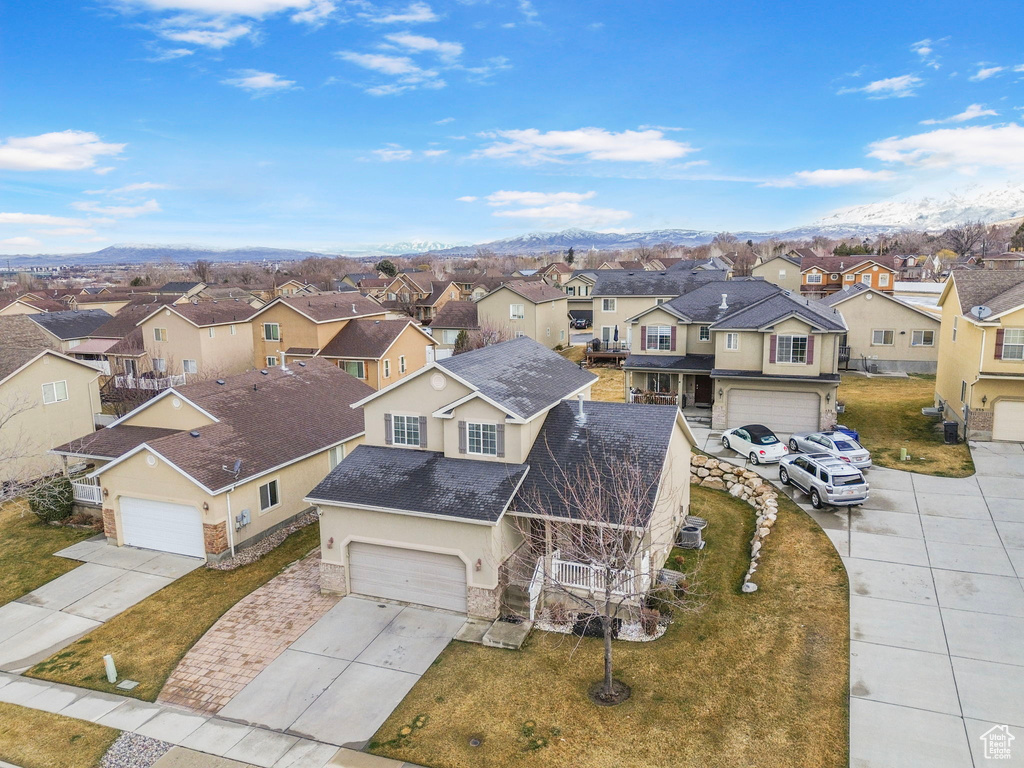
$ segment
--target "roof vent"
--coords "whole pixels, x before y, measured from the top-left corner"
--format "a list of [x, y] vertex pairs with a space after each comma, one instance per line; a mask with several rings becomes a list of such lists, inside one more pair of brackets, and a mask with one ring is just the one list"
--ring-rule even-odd
[[260, 371], [262, 375], [268, 375], [268, 371], [267, 369], [263, 369]]
[[195, 430], [190, 431], [190, 436], [194, 438], [198, 438], [200, 435], [199, 431]]
[[719, 305], [719, 309], [728, 309], [727, 298], [727, 293], [721, 294], [722, 298], [721, 304]]
[[306, 366], [306, 362], [302, 361], [301, 361], [297, 364], [301, 367], [305, 367]]
[[225, 385], [225, 380], [223, 379], [217, 379], [216, 382], [219, 385]]
[[380, 322], [380, 320], [376, 320], [375, 323], [375, 324], [379, 324]]
[[357, 311], [355, 303], [354, 303], [350, 306], [352, 306], [352, 312], [355, 313]]

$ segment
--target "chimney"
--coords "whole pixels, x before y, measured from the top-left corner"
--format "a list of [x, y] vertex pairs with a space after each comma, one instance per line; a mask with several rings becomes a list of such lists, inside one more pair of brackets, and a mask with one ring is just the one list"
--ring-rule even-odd
[[719, 309], [723, 310], [728, 309], [727, 298], [727, 294], [723, 292], [722, 297], [722, 301], [720, 305], [719, 304]]

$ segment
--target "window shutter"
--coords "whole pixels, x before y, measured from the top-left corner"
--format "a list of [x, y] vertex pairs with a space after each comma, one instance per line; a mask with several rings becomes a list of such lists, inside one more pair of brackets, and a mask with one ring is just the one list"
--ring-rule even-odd
[[499, 422], [496, 426], [496, 441], [497, 457], [504, 458], [505, 454], [505, 424]]
[[390, 413], [385, 413], [385, 445], [393, 445], [392, 415]]
[[777, 346], [777, 335], [773, 334], [770, 337], [769, 363], [776, 364]]
[[641, 340], [641, 351], [645, 351], [647, 348], [647, 326], [640, 326]]
[[809, 365], [813, 364], [814, 360], [814, 346], [815, 338], [812, 333], [811, 335], [808, 335], [807, 342], [807, 348], [806, 363]]
[[427, 446], [427, 416], [419, 416], [419, 447], [425, 449]]
[[675, 351], [677, 342], [677, 328], [674, 324], [671, 328], [671, 340], [670, 347], [671, 351]]
[[996, 330], [995, 351], [994, 355], [996, 360], [1001, 360], [1003, 356], [1003, 346], [1005, 329], [1000, 328]]
[[458, 427], [459, 453], [464, 455], [467, 451], [467, 426], [465, 421], [458, 421]]

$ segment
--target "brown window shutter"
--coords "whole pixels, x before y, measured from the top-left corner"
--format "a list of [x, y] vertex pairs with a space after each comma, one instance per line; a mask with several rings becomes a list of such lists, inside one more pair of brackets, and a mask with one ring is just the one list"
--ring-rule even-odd
[[814, 348], [815, 338], [813, 335], [809, 335], [807, 339], [807, 348], [806, 363], [809, 365], [813, 364], [814, 360]]
[[464, 455], [467, 451], [467, 426], [465, 421], [459, 421], [458, 426], [459, 453]]
[[777, 347], [777, 335], [773, 334], [770, 337], [770, 347], [769, 362], [773, 364], [776, 363]]
[[385, 417], [385, 445], [392, 445], [393, 443], [392, 414], [386, 412]]
[[427, 416], [419, 416], [419, 447], [425, 449], [427, 446]]
[[994, 355], [996, 360], [1000, 360], [1003, 359], [1003, 346], [1005, 329], [1000, 328], [996, 330], [995, 351]]
[[647, 348], [647, 326], [640, 326], [641, 344], [641, 351], [645, 351]]
[[496, 426], [496, 441], [497, 457], [504, 458], [505, 454], [505, 424], [499, 422]]
[[671, 328], [671, 338], [670, 347], [671, 351], [675, 351], [677, 342], [677, 327], [673, 325]]

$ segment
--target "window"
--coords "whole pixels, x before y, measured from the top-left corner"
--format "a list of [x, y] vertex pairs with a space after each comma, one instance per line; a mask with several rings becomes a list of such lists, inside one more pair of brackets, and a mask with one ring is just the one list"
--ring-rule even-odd
[[261, 512], [265, 512], [276, 506], [280, 503], [278, 480], [275, 479], [259, 487], [260, 501], [260, 508]]
[[830, 281], [838, 281], [839, 279], [839, 275], [837, 274], [833, 274], [831, 275], [830, 276]]
[[460, 330], [446, 329], [441, 331], [441, 340], [444, 345], [452, 345], [456, 344]]
[[215, 328], [212, 326], [208, 328], [208, 334], [209, 338], [214, 338], [215, 336]]
[[807, 336], [779, 335], [777, 339], [776, 361], [779, 363], [792, 363], [805, 364], [807, 353]]
[[726, 334], [725, 349], [729, 351], [736, 351], [739, 347], [739, 334], [731, 332]]
[[616, 312], [617, 308], [617, 300], [614, 298], [603, 298], [602, 301], [602, 312]]
[[821, 274], [813, 273], [808, 273], [806, 281], [809, 284], [818, 284], [822, 283], [823, 277]]
[[73, 348], [78, 346], [82, 343], [80, 339], [76, 339], [68, 341], [68, 349]]
[[699, 326], [699, 341], [705, 342], [710, 341], [711, 336], [710, 333], [710, 326]]
[[263, 338], [267, 341], [281, 341], [280, 331], [280, 327], [278, 323], [263, 323]]
[[654, 350], [667, 351], [671, 350], [671, 328], [668, 326], [648, 326], [646, 332], [646, 346], [647, 350]]
[[878, 276], [878, 285], [881, 287], [887, 287], [889, 284], [889, 279], [890, 277], [888, 273], [880, 273]]
[[510, 304], [510, 319], [525, 319], [525, 305], [521, 303]]
[[166, 360], [162, 358], [153, 358], [152, 362], [154, 372], [162, 373], [166, 371]]
[[404, 374], [407, 369], [406, 361], [406, 357], [403, 355], [399, 357], [399, 373]]
[[44, 405], [68, 400], [67, 384], [65, 380], [42, 384], [43, 401]]
[[564, 341], [565, 339], [565, 333], [566, 333], [564, 329], [560, 329], [559, 336], [560, 341]]
[[230, 335], [236, 335], [236, 325], [232, 323], [229, 327], [229, 331]]
[[329, 464], [331, 471], [344, 459], [345, 453], [345, 449], [344, 445], [339, 445], [330, 449], [329, 454]]
[[966, 402], [967, 386], [966, 381], [962, 381], [961, 390], [960, 396], [961, 402]]
[[861, 275], [861, 282], [870, 286], [871, 282], [871, 273], [866, 273]]
[[853, 282], [854, 278], [854, 275], [850, 274], [846, 274], [844, 278], [846, 282]]
[[393, 444], [419, 447], [420, 442], [420, 425], [418, 416], [410, 416], [392, 415]]
[[780, 269], [778, 272], [778, 277], [781, 279], [785, 279], [787, 274], [785, 269]]
[[958, 317], [954, 316], [953, 323], [952, 336], [952, 340], [954, 343], [957, 339], [958, 321]]
[[675, 377], [673, 374], [661, 373], [648, 373], [647, 386], [649, 391], [659, 393], [668, 393], [673, 391], [674, 387], [674, 381]]
[[1005, 329], [1003, 336], [1002, 359], [1007, 360], [1024, 360], [1024, 329]]
[[163, 328], [154, 328], [154, 340], [160, 342], [167, 342], [167, 329]]
[[470, 423], [467, 424], [468, 452], [471, 454], [497, 456], [497, 426], [493, 424]]
[[183, 362], [183, 373], [188, 374], [193, 374], [197, 373], [197, 365], [196, 360], [192, 359], [184, 359]]
[[662, 298], [656, 298], [656, 306], [659, 306], [665, 303], [666, 299]]
[[930, 330], [914, 330], [912, 334], [911, 346], [934, 346], [934, 331]]
[[893, 330], [873, 330], [872, 335], [872, 345], [877, 346], [881, 345], [886, 346], [891, 346], [894, 342], [894, 336], [895, 334]]
[[338, 365], [342, 368], [349, 374], [358, 379], [365, 379], [365, 370], [363, 361], [339, 361]]
[[265, 360], [266, 364], [266, 367], [274, 367], [278, 365], [278, 358], [272, 355], [270, 356], [266, 356]]
[[575, 286], [566, 286], [566, 292], [568, 296], [575, 296], [576, 294], [576, 290]]

